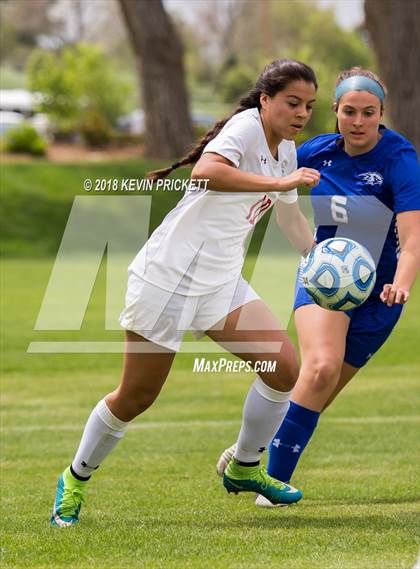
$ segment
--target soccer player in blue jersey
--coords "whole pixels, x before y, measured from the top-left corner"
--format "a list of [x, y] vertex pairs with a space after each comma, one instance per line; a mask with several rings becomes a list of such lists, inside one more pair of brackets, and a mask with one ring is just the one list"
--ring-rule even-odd
[[[334, 107], [337, 117], [336, 134], [320, 135], [304, 143], [298, 150], [298, 164], [321, 171], [321, 181], [311, 192], [316, 228], [316, 242], [336, 236], [353, 238], [367, 247], [376, 258], [378, 279], [369, 298], [362, 306], [346, 312], [328, 311], [316, 305], [298, 278], [294, 307], [302, 363], [299, 377], [293, 392], [289, 410], [270, 446], [268, 472], [272, 477], [289, 482], [304, 449], [315, 431], [320, 414], [387, 340], [397, 322], [408, 299], [420, 262], [420, 168], [414, 148], [405, 138], [381, 124], [384, 109], [385, 89], [374, 74], [359, 67], [341, 73], [337, 81]], [[234, 451], [234, 445], [220, 457], [217, 469], [221, 473]], [[257, 505], [271, 507], [271, 503], [262, 496], [257, 496]]]

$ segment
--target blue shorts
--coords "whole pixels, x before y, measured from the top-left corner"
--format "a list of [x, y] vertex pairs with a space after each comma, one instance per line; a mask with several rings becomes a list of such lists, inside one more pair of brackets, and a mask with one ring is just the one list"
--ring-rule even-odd
[[[371, 357], [375, 354], [386, 341], [400, 317], [403, 307], [402, 305], [394, 305], [391, 307], [386, 306], [377, 296], [371, 296], [361, 306], [345, 312], [351, 319], [346, 339], [346, 347], [344, 361], [350, 365], [359, 368], [366, 364]], [[315, 303], [304, 287], [298, 282], [295, 295], [294, 310], [301, 306]]]

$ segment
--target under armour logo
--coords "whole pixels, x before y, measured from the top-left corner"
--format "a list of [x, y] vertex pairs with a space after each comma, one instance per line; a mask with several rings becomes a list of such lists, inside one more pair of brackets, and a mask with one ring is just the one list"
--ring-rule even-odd
[[332, 160], [324, 160], [323, 162], [323, 166], [328, 166], [328, 167], [332, 165]]
[[262, 155], [261, 154], [260, 161], [264, 164], [268, 163], [267, 162], [267, 158]]
[[278, 448], [282, 446], [289, 449], [294, 453], [300, 453], [302, 447], [298, 444], [290, 445], [282, 443], [280, 439], [276, 438], [272, 440], [272, 445]]

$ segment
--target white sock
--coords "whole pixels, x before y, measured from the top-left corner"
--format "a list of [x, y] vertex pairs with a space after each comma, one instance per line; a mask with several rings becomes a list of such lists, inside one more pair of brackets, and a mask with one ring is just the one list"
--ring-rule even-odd
[[89, 417], [85, 427], [79, 447], [71, 466], [74, 472], [81, 477], [89, 477], [92, 473], [101, 463], [121, 439], [124, 435], [129, 423], [122, 421], [113, 415], [109, 409], [104, 399], [102, 399], [93, 410]]
[[238, 460], [242, 462], [251, 463], [258, 462], [263, 451], [267, 448], [283, 420], [288, 410], [291, 391], [287, 392], [280, 392], [273, 389], [268, 386], [258, 377], [249, 390], [244, 406], [242, 422], [237, 444], [237, 449], [234, 456]]

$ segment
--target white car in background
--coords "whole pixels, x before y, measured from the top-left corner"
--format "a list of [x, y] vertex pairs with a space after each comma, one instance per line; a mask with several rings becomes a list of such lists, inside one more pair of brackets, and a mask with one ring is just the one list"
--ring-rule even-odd
[[36, 112], [36, 108], [42, 98], [42, 94], [38, 93], [33, 93], [23, 89], [0, 89], [0, 135], [12, 128], [19, 126], [24, 122], [30, 123], [37, 131], [42, 136], [49, 138], [50, 123], [46, 114]]
[[8, 130], [16, 127], [20, 125], [25, 121], [25, 117], [20, 113], [13, 111], [0, 111], [0, 135], [2, 135]]

